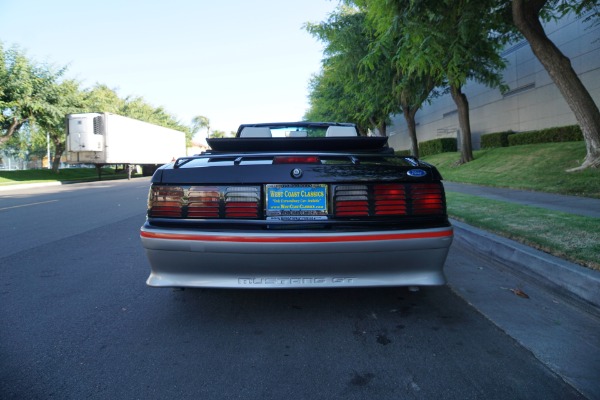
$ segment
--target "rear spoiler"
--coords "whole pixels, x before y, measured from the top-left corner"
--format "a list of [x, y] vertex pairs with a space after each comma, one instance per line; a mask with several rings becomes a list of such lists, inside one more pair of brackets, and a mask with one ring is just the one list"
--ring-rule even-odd
[[213, 151], [222, 152], [258, 152], [263, 151], [267, 152], [272, 151], [327, 151], [342, 152], [353, 151], [362, 152], [367, 151], [371, 152], [376, 151], [389, 152], [388, 141], [388, 137], [371, 137], [358, 136], [354, 137], [322, 137], [318, 138], [302, 137], [270, 138], [261, 138], [257, 137], [245, 138], [217, 138], [207, 139], [208, 144]]

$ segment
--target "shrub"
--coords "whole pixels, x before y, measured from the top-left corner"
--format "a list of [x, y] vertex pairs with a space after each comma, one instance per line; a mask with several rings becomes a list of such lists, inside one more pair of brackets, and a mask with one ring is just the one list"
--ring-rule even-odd
[[509, 147], [510, 146], [529, 144], [544, 143], [560, 142], [583, 141], [583, 136], [580, 127], [577, 125], [572, 125], [568, 126], [558, 127], [526, 132], [508, 136]]
[[423, 157], [436, 154], [447, 152], [457, 152], [457, 140], [454, 138], [441, 138], [423, 142], [419, 144], [419, 153], [420, 157]]
[[509, 135], [516, 133], [512, 131], [503, 131], [505, 132], [500, 132], [483, 135], [481, 137], [481, 148], [483, 149], [503, 147], [509, 147]]

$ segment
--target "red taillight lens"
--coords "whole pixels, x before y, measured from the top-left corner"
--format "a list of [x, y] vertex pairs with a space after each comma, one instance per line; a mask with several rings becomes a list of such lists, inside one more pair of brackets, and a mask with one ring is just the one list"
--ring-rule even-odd
[[215, 187], [199, 187], [193, 186], [189, 188], [188, 197], [188, 203], [187, 218], [219, 218], [220, 193], [219, 188]]
[[258, 218], [260, 203], [260, 192], [258, 187], [247, 187], [242, 186], [238, 187], [227, 187], [224, 195], [225, 205], [225, 218]]
[[413, 184], [407, 183], [390, 183], [388, 184], [362, 185], [339, 185], [334, 187], [334, 213], [336, 217], [382, 217], [445, 214], [445, 205], [442, 184], [436, 183]]
[[374, 201], [375, 207], [374, 211], [375, 215], [405, 215], [407, 212], [406, 192], [403, 184], [381, 184], [379, 185], [374, 185]]
[[335, 215], [340, 217], [363, 216], [369, 216], [369, 204], [368, 187], [365, 185], [337, 185], [334, 194]]
[[223, 218], [233, 219], [238, 218], [259, 218], [261, 211], [260, 186], [178, 186], [153, 186], [150, 191], [148, 216], [158, 218], [218, 219]]
[[273, 158], [273, 164], [319, 164], [322, 162], [318, 156], [278, 156]]
[[414, 184], [410, 186], [412, 202], [412, 213], [417, 215], [428, 214], [440, 214], [444, 213], [444, 197], [441, 185], [435, 184]]
[[149, 196], [148, 206], [149, 210], [149, 216], [154, 217], [162, 217], [177, 218], [182, 216], [182, 211], [184, 192], [183, 188], [178, 186], [157, 186], [151, 188]]

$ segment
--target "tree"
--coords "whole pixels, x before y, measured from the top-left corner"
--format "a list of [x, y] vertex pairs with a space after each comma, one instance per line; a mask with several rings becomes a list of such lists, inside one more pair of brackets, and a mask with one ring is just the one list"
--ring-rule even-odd
[[575, 171], [592, 167], [600, 167], [600, 112], [593, 99], [573, 69], [569, 58], [565, 56], [547, 36], [542, 26], [541, 19], [549, 20], [557, 15], [562, 16], [569, 12], [574, 12], [579, 15], [594, 9], [592, 16], [588, 17], [599, 21], [598, 0], [566, 0], [559, 2], [555, 0], [512, 0], [512, 18], [516, 27], [523, 35], [529, 43], [533, 52], [558, 88], [577, 119], [585, 140], [587, 153], [582, 165], [569, 171]]
[[212, 138], [222, 138], [226, 137], [226, 133], [224, 131], [218, 130], [214, 130], [212, 133]]
[[[100, 84], [88, 90], [81, 90], [78, 82], [71, 80], [61, 80], [67, 68], [56, 68], [50, 65], [37, 63], [27, 58], [24, 52], [17, 47], [5, 50], [0, 41], [0, 146], [15, 146], [15, 152], [20, 152], [24, 143], [29, 145], [43, 141], [42, 137], [48, 135], [54, 149], [53, 170], [57, 173], [61, 155], [65, 149], [65, 126], [64, 119], [66, 114], [88, 112], [109, 112], [126, 116], [184, 132], [189, 144], [192, 136], [190, 127], [182, 124], [162, 107], [155, 107], [149, 104], [141, 97], [128, 97], [122, 100], [114, 90]], [[24, 142], [21, 137], [15, 137], [25, 128], [27, 137]]]
[[468, 80], [472, 79], [492, 87], [501, 87], [501, 71], [505, 65], [499, 53], [507, 40], [507, 36], [497, 34], [491, 29], [499, 27], [497, 21], [491, 18], [485, 18], [495, 5], [492, 0], [466, 0], [459, 2], [451, 0], [362, 0], [361, 2], [373, 20], [379, 21], [378, 30], [380, 34], [385, 34], [390, 28], [390, 16], [394, 28], [399, 32], [394, 58], [403, 73], [411, 77], [415, 74], [424, 79], [428, 77], [437, 82], [446, 81], [458, 110], [461, 144], [461, 164], [473, 160], [468, 100], [461, 88]]
[[434, 78], [425, 74], [423, 75], [410, 74], [404, 75], [400, 74], [399, 82], [395, 90], [397, 93], [404, 117], [407, 124], [409, 137], [411, 145], [411, 155], [418, 158], [419, 156], [419, 150], [416, 129], [416, 114], [424, 102], [436, 94], [432, 94], [433, 89], [438, 85]]
[[210, 121], [207, 117], [200, 115], [199, 115], [192, 118], [192, 125], [191, 130], [194, 135], [198, 133], [201, 129], [206, 128], [207, 130], [207, 137], [209, 136], [210, 132]]
[[124, 109], [125, 101], [119, 97], [116, 91], [103, 84], [97, 84], [96, 85], [83, 91], [85, 106], [85, 112], [108, 112], [118, 114], [123, 107]]
[[310, 107], [304, 115], [304, 119], [310, 121], [348, 121], [356, 123], [358, 129], [361, 134], [365, 134], [368, 130], [369, 126], [361, 123], [354, 118], [357, 107], [352, 104], [353, 94], [349, 92], [345, 86], [345, 82], [337, 76], [332, 68], [325, 66], [319, 74], [313, 76], [309, 84], [309, 97]]
[[46, 152], [46, 145], [44, 142], [43, 149], [41, 146], [34, 146], [34, 143], [38, 145], [35, 125], [31, 124], [25, 124], [22, 128], [10, 137], [5, 143], [2, 149], [2, 153], [12, 158], [20, 159], [25, 161], [29, 161], [31, 157], [36, 157], [43, 158]]
[[356, 0], [371, 17], [366, 21], [371, 24], [374, 31], [374, 40], [370, 45], [371, 52], [365, 59], [367, 65], [371, 68], [386, 66], [388, 73], [392, 74], [392, 101], [399, 105], [407, 124], [409, 138], [411, 145], [411, 155], [418, 158], [419, 154], [415, 117], [422, 104], [430, 98], [438, 94], [433, 89], [442, 83], [427, 73], [417, 73], [404, 70], [396, 54], [398, 45], [401, 41], [402, 29], [397, 25], [398, 19], [391, 13], [379, 14], [373, 13], [369, 14], [364, 1]]
[[[331, 119], [355, 122], [363, 134], [370, 128], [377, 128], [381, 134], [385, 136], [390, 114], [400, 109], [393, 100], [391, 88], [393, 77], [389, 61], [385, 59], [367, 66], [364, 60], [370, 53], [370, 46], [373, 41], [374, 30], [367, 24], [365, 13], [355, 7], [341, 6], [325, 21], [317, 24], [305, 24], [307, 31], [325, 43], [323, 71], [311, 81], [311, 109], [306, 116], [321, 114]], [[315, 106], [321, 109], [314, 110]]]
[[57, 69], [48, 65], [35, 63], [27, 58], [19, 48], [13, 47], [5, 51], [1, 42], [0, 45], [0, 146], [6, 144], [24, 125], [33, 123], [35, 119], [52, 111], [54, 94], [60, 78], [65, 72], [66, 68]]
[[52, 169], [56, 174], [60, 165], [60, 160], [66, 146], [65, 129], [65, 115], [67, 114], [83, 112], [85, 105], [84, 94], [79, 87], [79, 83], [73, 80], [67, 80], [55, 85], [47, 99], [48, 103], [43, 112], [36, 116], [35, 123], [42, 131], [47, 133], [54, 149], [54, 156], [52, 160]]

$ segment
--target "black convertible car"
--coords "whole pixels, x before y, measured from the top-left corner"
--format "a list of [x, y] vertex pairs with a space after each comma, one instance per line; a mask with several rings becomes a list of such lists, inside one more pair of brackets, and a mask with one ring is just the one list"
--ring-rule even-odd
[[296, 122], [292, 123], [250, 124], [240, 126], [235, 138], [208, 139], [210, 150], [195, 156], [184, 157], [157, 170], [153, 177], [149, 195], [147, 220], [141, 229], [141, 239], [151, 266], [147, 285], [158, 287], [284, 288], [441, 285], [445, 283], [443, 267], [453, 236], [453, 230], [448, 221], [442, 179], [435, 167], [411, 157], [396, 156], [384, 137], [360, 137], [354, 124]]

